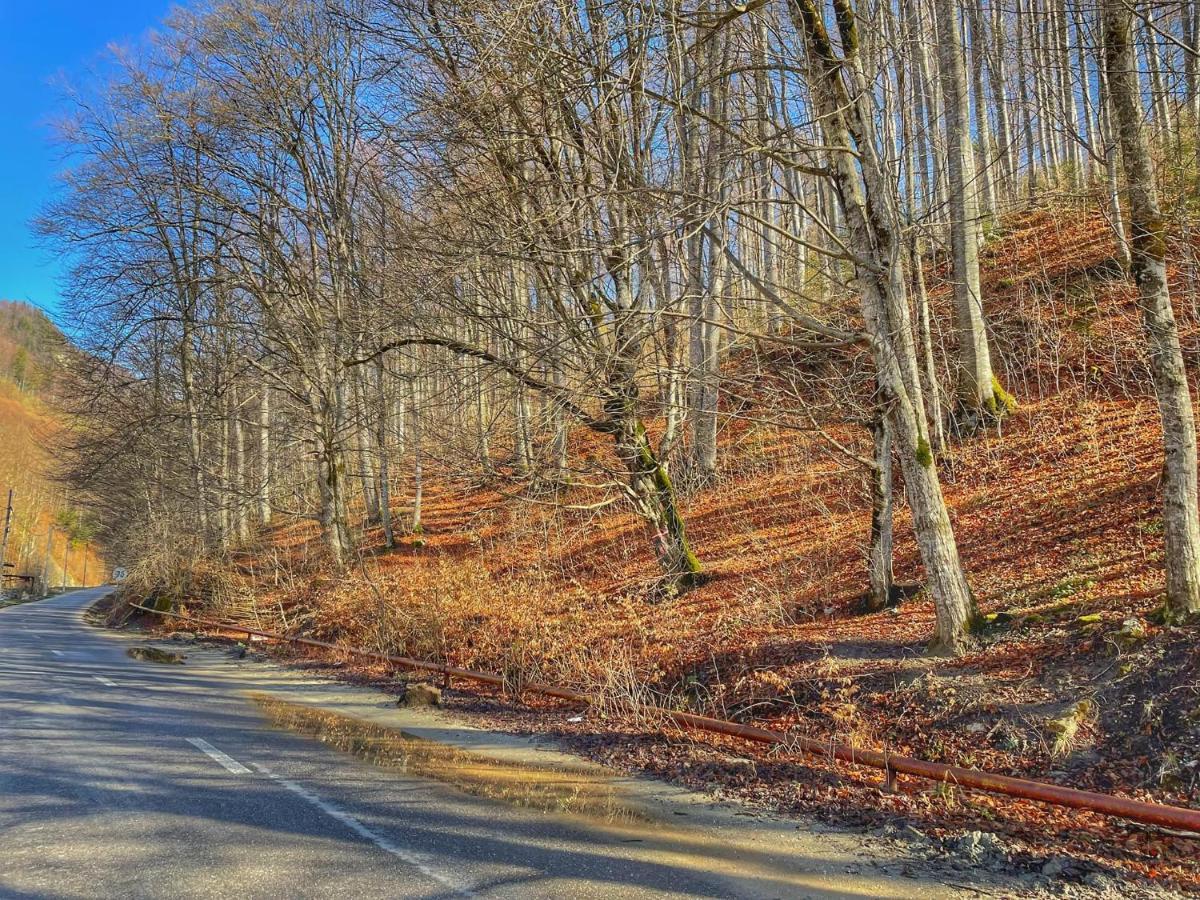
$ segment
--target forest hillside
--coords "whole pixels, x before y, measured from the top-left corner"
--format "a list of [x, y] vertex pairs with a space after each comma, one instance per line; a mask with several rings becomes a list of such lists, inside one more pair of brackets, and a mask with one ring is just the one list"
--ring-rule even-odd
[[[506, 688], [491, 698], [452, 692], [446, 701], [514, 727], [550, 732], [614, 763], [732, 792], [774, 809], [1007, 834], [1194, 881], [1200, 873], [1190, 839], [904, 778], [894, 784], [826, 761], [661, 733], [663, 708], [754, 723], [809, 737], [1190, 807], [1200, 798], [1200, 491], [1195, 406], [1200, 345], [1200, 2], [835, 0], [411, 3], [388, 0], [231, 0], [179, 8], [152, 41], [114, 56], [69, 102], [61, 188], [36, 225], [66, 269], [63, 310], [84, 350], [70, 364], [60, 473], [96, 515], [108, 556], [128, 564], [127, 601], [494, 673]], [[587, 714], [524, 697], [531, 680], [566, 686], [591, 698]], [[395, 683], [395, 673], [327, 661], [337, 672]]]
[[[68, 341], [42, 311], [26, 303], [0, 300], [0, 506], [4, 505], [10, 487], [13, 491], [13, 510], [5, 560], [5, 574], [45, 577], [53, 587], [98, 582], [105, 574], [101, 557], [89, 543], [93, 530], [85, 513], [72, 503], [69, 490], [53, 480], [54, 443], [64, 424], [55, 401], [56, 376], [64, 362]], [[27, 582], [7, 577], [2, 587], [13, 592], [31, 586]], [[47, 541], [53, 527], [54, 536], [47, 555]], [[5, 512], [0, 507], [0, 524]]]
[[[680, 597], [657, 597], [653, 558], [634, 515], [609, 508], [564, 511], [537, 492], [465, 479], [430, 450], [420, 526], [389, 546], [359, 503], [352, 519], [362, 557], [347, 571], [328, 568], [317, 525], [288, 521], [196, 578], [176, 599], [189, 611], [465, 667], [588, 690], [619, 712], [654, 703], [970, 767], [1191, 803], [1200, 789], [1200, 649], [1193, 630], [1161, 623], [1163, 539], [1156, 501], [1161, 464], [1156, 408], [1139, 343], [1137, 312], [1129, 285], [1112, 266], [1110, 234], [1102, 217], [1060, 206], [1031, 209], [1003, 220], [986, 247], [982, 274], [989, 316], [1006, 361], [1005, 382], [1021, 399], [999, 432], [947, 447], [939, 462], [959, 544], [984, 621], [976, 648], [951, 662], [924, 654], [934, 615], [906, 514], [896, 524], [896, 591], [886, 609], [866, 611], [871, 485], [850, 454], [870, 454], [867, 428], [790, 428], [751, 412], [780, 389], [777, 379], [795, 363], [767, 345], [731, 356], [725, 378], [745, 387], [718, 435], [723, 462], [716, 482], [688, 493], [681, 506], [708, 580]], [[1075, 831], [1079, 820], [1035, 805], [999, 813], [985, 796], [961, 805], [922, 791], [879, 793], [876, 776], [853, 777], [841, 767], [760, 759], [751, 775], [740, 765], [746, 746], [648, 745], [632, 718], [573, 725], [561, 713], [464, 697], [448, 701], [506, 727], [564, 736], [600, 758], [785, 809], [863, 816], [902, 814], [926, 827], [999, 827], [1044, 843], [1046, 829], [1078, 852], [1109, 855], [1103, 839]], [[1133, 868], [1152, 870], [1168, 847], [1135, 831], [1121, 837]], [[1188, 360], [1200, 361], [1200, 308], [1185, 304], [1181, 325]], [[943, 271], [930, 279], [934, 306], [947, 302]], [[1196, 297], [1187, 272], [1172, 275], [1179, 297]], [[572, 452], [599, 453], [586, 435], [573, 435]], [[397, 496], [412, 498], [412, 478], [397, 477]], [[412, 515], [411, 500], [396, 509], [398, 519]]]

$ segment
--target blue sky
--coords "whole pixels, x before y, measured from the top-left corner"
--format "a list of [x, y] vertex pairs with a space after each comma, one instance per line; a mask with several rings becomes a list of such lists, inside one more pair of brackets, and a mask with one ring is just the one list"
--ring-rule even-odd
[[59, 152], [51, 145], [48, 125], [59, 106], [58, 89], [51, 83], [60, 72], [75, 80], [110, 42], [132, 42], [158, 23], [173, 4], [167, 0], [0, 0], [0, 95], [5, 99], [5, 128], [0, 140], [0, 298], [26, 300], [53, 311], [57, 305], [59, 268], [53, 258], [35, 246], [29, 224], [53, 190]]

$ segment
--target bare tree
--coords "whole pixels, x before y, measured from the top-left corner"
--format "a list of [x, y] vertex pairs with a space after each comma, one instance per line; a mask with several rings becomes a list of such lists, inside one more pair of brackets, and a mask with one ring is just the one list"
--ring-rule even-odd
[[1132, 31], [1132, 12], [1123, 0], [1105, 0], [1103, 19], [1108, 87], [1124, 164], [1129, 205], [1131, 261], [1130, 274], [1137, 287], [1150, 362], [1161, 417], [1165, 455], [1162, 481], [1167, 577], [1167, 607], [1170, 615], [1180, 617], [1200, 612], [1200, 514], [1198, 508], [1196, 430], [1188, 380], [1167, 282], [1165, 221], [1160, 210], [1148, 144], [1142, 128], [1143, 116]]

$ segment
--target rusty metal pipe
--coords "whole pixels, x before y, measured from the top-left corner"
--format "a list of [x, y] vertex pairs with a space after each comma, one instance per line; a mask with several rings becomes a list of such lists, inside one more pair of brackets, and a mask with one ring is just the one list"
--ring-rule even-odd
[[[834, 758], [847, 763], [881, 769], [891, 779], [897, 772], [947, 784], [1070, 808], [1087, 810], [1136, 822], [1193, 832], [1200, 836], [1200, 810], [1136, 800], [902, 756], [747, 725], [686, 712], [654, 707], [652, 711], [683, 727], [784, 747], [814, 756]], [[501, 687], [505, 685], [504, 677], [410, 658], [347, 647], [314, 639], [286, 636], [234, 624], [214, 622], [133, 604], [132, 608], [193, 623], [331, 651], [350, 654], [411, 669], [436, 673]], [[588, 704], [592, 699], [580, 692], [538, 683], [524, 684], [523, 691]]]

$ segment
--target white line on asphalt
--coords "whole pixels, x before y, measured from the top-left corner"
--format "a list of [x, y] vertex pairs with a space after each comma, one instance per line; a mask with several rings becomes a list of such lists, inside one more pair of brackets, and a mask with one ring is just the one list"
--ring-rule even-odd
[[384, 851], [413, 866], [429, 878], [438, 882], [463, 897], [472, 897], [476, 896], [470, 888], [448, 874], [434, 870], [427, 861], [426, 855], [399, 846], [368, 828], [348, 813], [331, 804], [300, 785], [273, 772], [261, 764], [250, 763], [260, 772], [306, 801]]
[[215, 761], [228, 771], [234, 774], [251, 774], [251, 770], [201, 738], [186, 738], [188, 742]]
[[119, 686], [116, 683], [104, 676], [98, 675], [91, 676], [96, 680], [107, 686], [111, 687], [115, 687]]
[[57, 650], [51, 650], [52, 654], [53, 654], [60, 657], [64, 655], [63, 651]]

